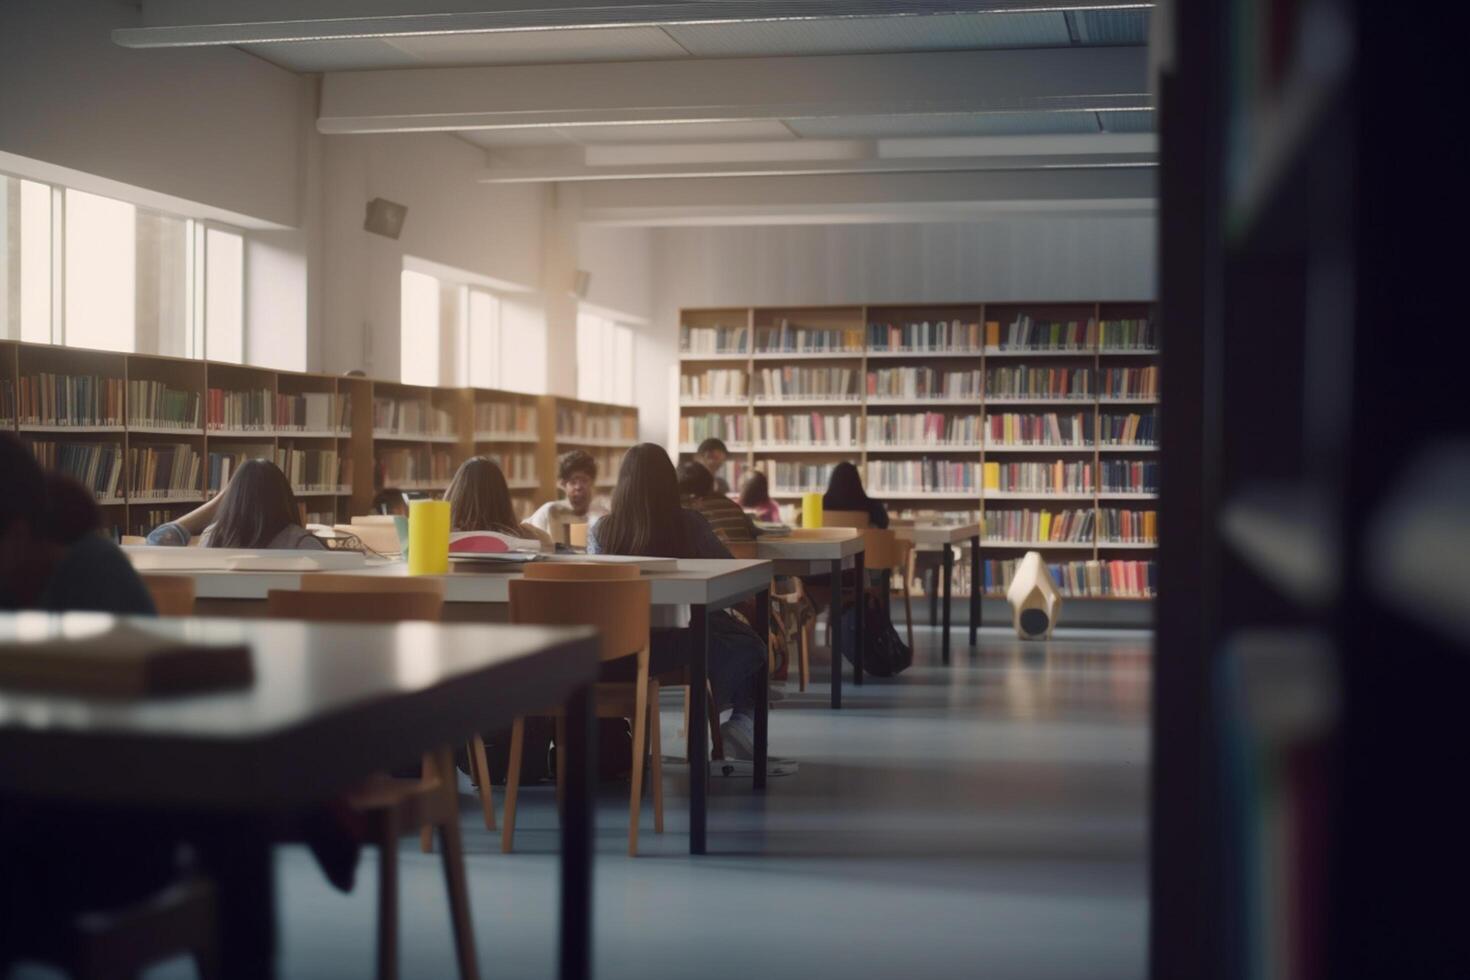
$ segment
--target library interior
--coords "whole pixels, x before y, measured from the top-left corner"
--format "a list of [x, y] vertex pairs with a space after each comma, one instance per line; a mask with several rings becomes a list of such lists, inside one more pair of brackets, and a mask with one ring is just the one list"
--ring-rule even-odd
[[1461, 888], [1470, 875], [1470, 807], [1452, 786], [1467, 754], [1458, 695], [1470, 690], [1470, 439], [1454, 345], [1470, 150], [1446, 111], [1468, 74], [1456, 31], [1428, 14], [1360, 0], [3, 0], [0, 4], [0, 978], [801, 978], [1267, 980], [1470, 977]]

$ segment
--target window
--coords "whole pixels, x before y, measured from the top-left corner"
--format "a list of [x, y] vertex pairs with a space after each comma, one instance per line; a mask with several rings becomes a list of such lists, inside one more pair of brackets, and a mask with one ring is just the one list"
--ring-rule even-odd
[[469, 288], [468, 293], [468, 326], [465, 349], [468, 375], [464, 382], [473, 387], [504, 388], [506, 380], [502, 375], [501, 368], [505, 360], [502, 353], [501, 302], [495, 295], [480, 289]]
[[634, 402], [634, 336], [630, 327], [598, 314], [583, 311], [579, 313], [577, 332], [577, 363], [578, 397], [583, 400], [630, 405]]
[[204, 352], [207, 359], [242, 363], [244, 359], [243, 299], [244, 279], [244, 240], [241, 235], [213, 227], [206, 227], [204, 231], [205, 255]]
[[440, 332], [440, 283], [435, 277], [411, 270], [404, 270], [401, 275], [400, 378], [405, 384], [434, 385], [439, 384]]
[[46, 343], [52, 340], [52, 212], [51, 189], [47, 185], [0, 175], [0, 337]]
[[88, 192], [0, 175], [0, 336], [79, 347], [243, 362], [244, 350], [244, 237], [239, 233]]

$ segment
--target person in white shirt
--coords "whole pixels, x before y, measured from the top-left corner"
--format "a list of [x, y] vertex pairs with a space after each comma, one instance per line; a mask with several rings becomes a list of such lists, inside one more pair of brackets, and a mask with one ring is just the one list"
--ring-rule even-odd
[[548, 534], [553, 542], [562, 543], [567, 541], [565, 526], [569, 524], [588, 522], [607, 513], [606, 507], [594, 500], [593, 494], [597, 478], [597, 462], [590, 454], [582, 450], [572, 450], [561, 457], [558, 466], [557, 484], [565, 499], [545, 503], [531, 515], [527, 523]]

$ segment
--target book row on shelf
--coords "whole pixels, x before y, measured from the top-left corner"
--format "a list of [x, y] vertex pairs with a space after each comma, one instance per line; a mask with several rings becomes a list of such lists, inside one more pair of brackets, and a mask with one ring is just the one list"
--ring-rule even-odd
[[1038, 367], [1023, 364], [993, 368], [988, 371], [984, 388], [987, 398], [1006, 398], [1087, 398], [1094, 397], [1092, 385], [1092, 372], [1090, 368]]
[[536, 480], [536, 460], [534, 451], [515, 451], [513, 452], [499, 452], [483, 454], [498, 464], [508, 482], [513, 484]]
[[953, 414], [947, 415], [937, 412], [868, 415], [865, 420], [866, 442], [868, 446], [901, 445], [913, 445], [927, 443], [950, 443], [959, 446], [978, 446], [983, 432], [980, 417], [973, 413]]
[[1100, 461], [1101, 488], [1104, 493], [1158, 493], [1160, 468], [1158, 462], [1137, 460], [1105, 460]]
[[[969, 352], [987, 348], [1004, 351], [1152, 351], [1158, 347], [1153, 324], [1147, 318], [1060, 321], [1020, 315], [1007, 324], [995, 319], [983, 323], [941, 319], [901, 322], [870, 322], [865, 332], [857, 328], [824, 328], [795, 326], [783, 318], [776, 326], [756, 328], [755, 353], [936, 352]], [[681, 352], [696, 355], [749, 353], [750, 330], [744, 326], [685, 327], [681, 327]]]
[[866, 393], [869, 399], [904, 399], [925, 398], [978, 399], [983, 389], [984, 381], [981, 370], [940, 370], [924, 367], [881, 368], [866, 374]]
[[[1048, 563], [1048, 568], [1059, 592], [1065, 597], [1108, 598], [1147, 598], [1157, 595], [1157, 567], [1155, 561], [1123, 560], [1088, 560]], [[983, 595], [1004, 596], [1019, 564], [1019, 559], [987, 559], [982, 562]]]
[[535, 406], [517, 402], [477, 402], [474, 406], [474, 430], [479, 433], [510, 433], [534, 435], [538, 432], [538, 412]]
[[[1093, 369], [1086, 367], [1036, 367], [1025, 365], [994, 367], [982, 373], [979, 369], [949, 370], [910, 366], [876, 369], [863, 373], [856, 368], [792, 366], [762, 368], [754, 371], [754, 394], [759, 398], [848, 398], [856, 395], [858, 379], [862, 377], [868, 399], [982, 398], [1157, 398], [1158, 370], [1155, 366]], [[749, 386], [745, 369], [709, 369], [680, 375], [680, 396], [687, 401], [746, 398]]]
[[130, 498], [146, 499], [199, 493], [203, 462], [199, 450], [186, 443], [175, 443], [128, 447], [128, 467], [130, 475]]
[[1119, 508], [1099, 508], [1099, 536], [1102, 541], [1124, 543], [1157, 543], [1157, 512], [1152, 510], [1139, 511]]
[[980, 464], [976, 462], [923, 458], [902, 460], [870, 460], [866, 466], [865, 482], [869, 491], [877, 493], [908, 492], [933, 493], [970, 493], [978, 497], [980, 486]]
[[848, 351], [861, 352], [864, 344], [864, 335], [861, 328], [828, 328], [795, 326], [783, 317], [772, 327], [757, 327], [755, 333], [756, 350], [760, 352], [811, 353], [840, 352]]
[[107, 378], [90, 375], [66, 375], [43, 372], [19, 378], [17, 401], [17, 417], [21, 424], [64, 426], [119, 426], [123, 424], [126, 390], [125, 382], [119, 378]]
[[679, 421], [679, 440], [680, 444], [699, 443], [708, 438], [717, 438], [729, 443], [746, 443], [750, 441], [751, 431], [750, 419], [748, 415], [743, 413], [711, 413], [700, 415], [682, 416]]
[[453, 472], [453, 455], [445, 450], [430, 450], [424, 447], [380, 447], [375, 452], [375, 485], [382, 487], [395, 487], [411, 489], [433, 485], [441, 488], [447, 484]]
[[987, 492], [1014, 493], [1093, 493], [1095, 488], [1093, 463], [1089, 462], [1069, 462], [1058, 460], [1050, 462], [1007, 462], [985, 461], [983, 471], [984, 488]]
[[249, 390], [229, 390], [211, 387], [208, 391], [207, 426], [211, 429], [261, 431], [271, 430], [348, 431], [351, 426], [351, 393], [306, 392], [298, 394], [276, 393], [267, 389]]
[[637, 422], [634, 416], [626, 412], [592, 409], [576, 406], [558, 405], [556, 435], [561, 440], [582, 439], [635, 441], [637, 437]]
[[14, 381], [8, 378], [0, 378], [0, 427], [13, 425], [16, 418], [17, 411]]
[[321, 492], [334, 492], [339, 488], [350, 488], [352, 482], [352, 461], [350, 457], [340, 456], [335, 450], [319, 449], [296, 449], [281, 447], [276, 450], [275, 457], [277, 464], [295, 488]]
[[426, 400], [374, 397], [373, 402], [374, 431], [379, 434], [432, 436], [439, 437], [452, 437], [457, 434], [452, 411], [436, 407]]
[[127, 385], [127, 425], [132, 426], [162, 427], [184, 429], [202, 429], [199, 395], [195, 392], [173, 388], [162, 382], [146, 380], [128, 380]]
[[987, 442], [993, 445], [1055, 446], [1077, 448], [1090, 448], [1093, 444], [1089, 417], [1084, 412], [1052, 413], [1001, 413], [986, 415], [985, 430]]
[[1091, 543], [1094, 539], [1096, 515], [1092, 507], [1065, 510], [997, 509], [983, 511], [982, 526], [984, 540], [1010, 542]]
[[100, 502], [121, 499], [124, 456], [121, 445], [114, 443], [85, 443], [75, 444], [36, 440], [31, 443], [32, 453], [43, 468], [58, 471], [76, 479], [91, 491]]
[[1097, 435], [1098, 441], [1104, 445], [1156, 445], [1158, 440], [1158, 417], [1156, 412], [1141, 413], [1122, 413], [1100, 412], [1098, 416]]

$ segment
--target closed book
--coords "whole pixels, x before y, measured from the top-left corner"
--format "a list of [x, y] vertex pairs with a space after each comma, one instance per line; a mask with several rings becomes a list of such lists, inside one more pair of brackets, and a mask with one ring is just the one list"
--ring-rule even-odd
[[104, 697], [128, 698], [185, 693], [248, 686], [254, 678], [249, 646], [241, 644], [219, 645], [173, 639], [124, 622], [104, 632], [83, 637], [56, 637], [34, 642], [0, 642], [0, 687]]

